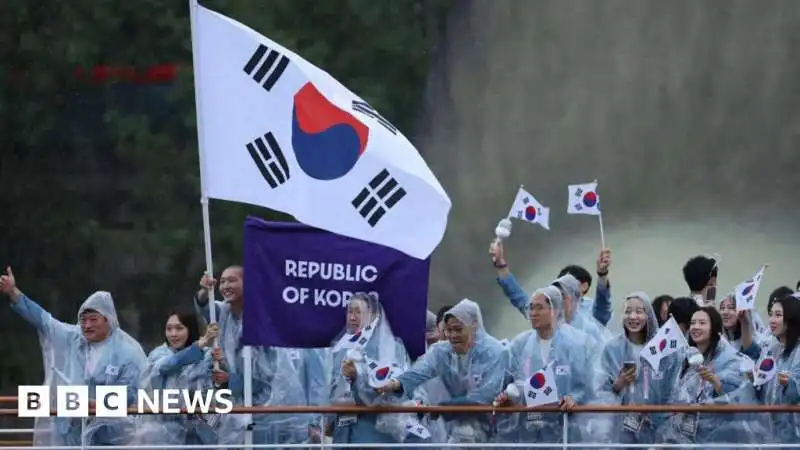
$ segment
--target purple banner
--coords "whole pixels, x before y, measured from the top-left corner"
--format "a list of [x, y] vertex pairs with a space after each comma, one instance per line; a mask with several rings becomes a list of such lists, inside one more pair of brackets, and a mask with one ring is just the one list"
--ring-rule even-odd
[[345, 326], [347, 301], [355, 292], [374, 292], [379, 296], [395, 335], [402, 340], [413, 359], [425, 351], [425, 327], [429, 270], [429, 260], [419, 260], [387, 247], [335, 234], [301, 224], [269, 222], [249, 216], [244, 225], [244, 283], [243, 344], [250, 345], [307, 348], [328, 347]]

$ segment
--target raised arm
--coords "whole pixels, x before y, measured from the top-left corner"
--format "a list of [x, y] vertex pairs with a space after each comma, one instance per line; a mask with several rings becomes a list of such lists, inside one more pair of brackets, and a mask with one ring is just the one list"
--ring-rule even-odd
[[608, 249], [602, 249], [597, 261], [597, 273], [598, 277], [596, 287], [595, 298], [593, 304], [593, 315], [595, 319], [606, 327], [612, 316], [612, 303], [609, 274], [609, 270], [611, 263], [611, 251]]
[[496, 280], [505, 295], [516, 309], [526, 318], [528, 317], [528, 311], [530, 300], [528, 296], [520, 286], [508, 267], [505, 257], [505, 251], [502, 241], [492, 241], [489, 252], [496, 270]]
[[8, 296], [11, 302], [11, 309], [19, 315], [49, 339], [54, 340], [62, 340], [67, 339], [69, 335], [79, 332], [74, 325], [64, 323], [56, 319], [47, 311], [20, 291], [17, 286], [12, 270], [9, 266], [6, 270], [5, 275], [0, 276], [0, 292]]

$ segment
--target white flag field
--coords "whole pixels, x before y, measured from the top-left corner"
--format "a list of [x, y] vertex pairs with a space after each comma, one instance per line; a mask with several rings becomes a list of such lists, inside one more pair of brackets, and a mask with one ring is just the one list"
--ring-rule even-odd
[[444, 236], [451, 204], [450, 199], [419, 153], [406, 137], [368, 104], [328, 74], [289, 50], [236, 21], [197, 5], [194, 54], [203, 193], [205, 197], [258, 205], [293, 215], [300, 222], [325, 230], [394, 248], [419, 259], [428, 258]]

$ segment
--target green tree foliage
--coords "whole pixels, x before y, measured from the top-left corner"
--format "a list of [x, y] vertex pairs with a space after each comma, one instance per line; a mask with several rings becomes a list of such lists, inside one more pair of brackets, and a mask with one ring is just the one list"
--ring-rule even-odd
[[[161, 339], [165, 312], [172, 306], [186, 304], [204, 267], [188, 3], [177, 0], [98, 1], [94, 0], [5, 0], [0, 3], [0, 84], [0, 137], [2, 141], [0, 213], [0, 263], [13, 265], [20, 287], [60, 319], [71, 321], [81, 301], [96, 289], [112, 291], [124, 325], [148, 347]], [[240, 21], [288, 47], [324, 69], [367, 100], [409, 135], [415, 121], [432, 49], [438, 37], [432, 32], [448, 9], [451, 0], [269, 0], [203, 0], [203, 5]], [[4, 338], [0, 342], [1, 355], [0, 389], [8, 393], [14, 386], [40, 380], [39, 348], [32, 330], [8, 310], [0, 315]], [[247, 214], [282, 220], [289, 218], [261, 209], [212, 200], [213, 250], [217, 269], [240, 260], [242, 223]], [[136, 81], [148, 66], [174, 62], [178, 67], [177, 82], [144, 86]], [[92, 83], [90, 68], [96, 65], [132, 67], [117, 83]]]

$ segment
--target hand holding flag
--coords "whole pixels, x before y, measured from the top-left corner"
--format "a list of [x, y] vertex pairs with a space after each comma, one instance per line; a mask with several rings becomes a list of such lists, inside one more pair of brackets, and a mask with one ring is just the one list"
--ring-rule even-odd
[[555, 375], [552, 360], [546, 367], [533, 374], [525, 383], [525, 397], [526, 405], [530, 407], [555, 403], [559, 402], [559, 395], [557, 386], [555, 382]]
[[367, 365], [368, 375], [368, 385], [375, 389], [379, 389], [385, 387], [390, 381], [394, 379], [402, 373], [402, 369], [398, 365], [381, 362], [365, 356], [365, 361]]
[[777, 366], [775, 358], [767, 347], [762, 350], [760, 357], [753, 368], [753, 385], [757, 387], [767, 383], [777, 375]]

